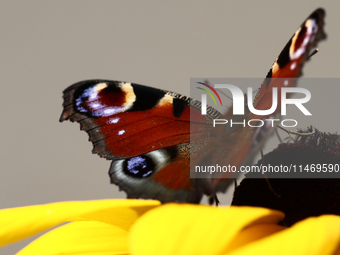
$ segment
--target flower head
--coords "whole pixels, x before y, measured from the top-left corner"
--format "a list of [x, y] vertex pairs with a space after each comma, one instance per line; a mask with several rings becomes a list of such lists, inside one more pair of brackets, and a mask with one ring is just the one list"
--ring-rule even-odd
[[159, 201], [143, 200], [129, 200], [108, 200], [73, 202], [65, 202], [0, 210], [0, 224], [5, 227], [0, 229], [0, 241], [2, 246], [22, 239], [65, 222], [69, 222], [48, 232], [34, 241], [17, 254], [23, 255], [28, 254], [133, 254], [137, 255], [170, 254], [263, 254], [333, 254], [340, 251], [338, 246], [340, 239], [340, 216], [326, 215], [305, 220], [296, 224], [289, 228], [278, 225], [285, 215], [281, 212], [265, 208], [247, 207], [212, 207], [203, 205], [175, 204], [160, 205]]

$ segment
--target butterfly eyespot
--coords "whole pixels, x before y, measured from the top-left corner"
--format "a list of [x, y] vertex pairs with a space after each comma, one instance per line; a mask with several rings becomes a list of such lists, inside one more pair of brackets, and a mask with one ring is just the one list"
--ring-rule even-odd
[[155, 172], [155, 167], [156, 167], [152, 159], [145, 155], [141, 155], [143, 156], [139, 156], [131, 158], [130, 158], [124, 161], [123, 165], [123, 169], [124, 173], [130, 176], [137, 178], [143, 178], [147, 177], [151, 175]]
[[[131, 83], [119, 82], [98, 82], [100, 83], [94, 81], [81, 87], [75, 92], [73, 102], [75, 109], [79, 112], [87, 115], [93, 117], [108, 117], [125, 111], [131, 108], [134, 101], [135, 101], [135, 97]], [[107, 98], [111, 98], [108, 102]], [[111, 102], [112, 99], [113, 105]]]

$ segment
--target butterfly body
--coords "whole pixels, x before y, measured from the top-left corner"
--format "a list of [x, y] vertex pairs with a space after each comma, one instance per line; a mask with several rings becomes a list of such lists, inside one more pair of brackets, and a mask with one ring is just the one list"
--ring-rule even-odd
[[[111, 182], [117, 185], [126, 192], [129, 198], [148, 198], [157, 199], [163, 202], [178, 201], [182, 202], [199, 203], [203, 195], [213, 196], [217, 191], [224, 191], [230, 182], [229, 175], [224, 175], [216, 179], [198, 179], [190, 178], [190, 163], [195, 162], [199, 163], [202, 158], [208, 158], [213, 161], [217, 158], [222, 158], [225, 165], [232, 164], [237, 166], [252, 159], [253, 154], [258, 151], [272, 131], [269, 127], [255, 129], [247, 128], [234, 128], [218, 127], [212, 132], [213, 119], [227, 118], [232, 115], [232, 107], [227, 113], [223, 114], [208, 106], [206, 115], [201, 115], [201, 103], [197, 101], [176, 93], [127, 82], [104, 80], [87, 80], [75, 84], [67, 88], [64, 92], [63, 112], [59, 121], [69, 120], [80, 123], [81, 129], [87, 132], [90, 140], [93, 144], [93, 153], [112, 161], [109, 172]], [[294, 78], [301, 75], [301, 69], [311, 50], [317, 42], [325, 37], [323, 30], [323, 21], [324, 13], [323, 9], [318, 9], [306, 20], [288, 43], [268, 73], [267, 78]], [[273, 86], [281, 88], [286, 85], [273, 81], [265, 81], [254, 101], [255, 109], [268, 109], [271, 105], [271, 94]], [[212, 149], [210, 145], [212, 141], [221, 148], [217, 151]], [[256, 117], [248, 111], [246, 115], [248, 119]], [[266, 117], [274, 119], [276, 112]], [[292, 83], [288, 86], [296, 86]]]

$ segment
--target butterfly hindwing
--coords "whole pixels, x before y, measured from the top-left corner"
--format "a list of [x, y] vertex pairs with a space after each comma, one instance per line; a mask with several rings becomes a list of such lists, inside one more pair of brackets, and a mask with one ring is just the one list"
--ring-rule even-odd
[[190, 144], [186, 143], [180, 145], [152, 151], [142, 155], [121, 160], [117, 160], [112, 162], [109, 173], [111, 177], [111, 181], [127, 192], [129, 198], [150, 198], [157, 199], [163, 202], [176, 201], [185, 201], [194, 203], [198, 203], [201, 199], [203, 193], [196, 189], [194, 179], [190, 179], [189, 168], [190, 160], [187, 154], [190, 149]]

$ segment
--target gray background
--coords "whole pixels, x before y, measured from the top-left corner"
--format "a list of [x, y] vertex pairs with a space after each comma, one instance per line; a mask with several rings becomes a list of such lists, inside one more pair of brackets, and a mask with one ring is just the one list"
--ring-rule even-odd
[[[110, 185], [107, 173], [110, 162], [91, 154], [92, 145], [87, 141], [87, 135], [79, 130], [79, 125], [67, 122], [62, 124], [58, 122], [62, 109], [62, 90], [80, 80], [96, 78], [111, 79], [134, 82], [189, 95], [190, 77], [265, 77], [271, 65], [287, 41], [307, 16], [318, 7], [324, 7], [327, 13], [325, 29], [330, 38], [320, 45], [320, 51], [304, 69], [305, 77], [339, 77], [340, 5], [339, 1], [141, 1], [7, 1], [1, 0], [0, 5], [0, 17], [1, 45], [0, 49], [1, 91], [1, 127], [0, 208], [19, 206], [69, 200], [80, 200], [110, 198], [124, 198], [125, 194], [118, 191], [117, 187]], [[6, 247], [0, 250], [0, 254], [13, 254], [23, 243]], [[334, 107], [338, 107], [338, 101], [329, 99], [328, 94], [326, 99], [332, 102]], [[226, 196], [220, 199], [226, 205], [230, 199]]]

